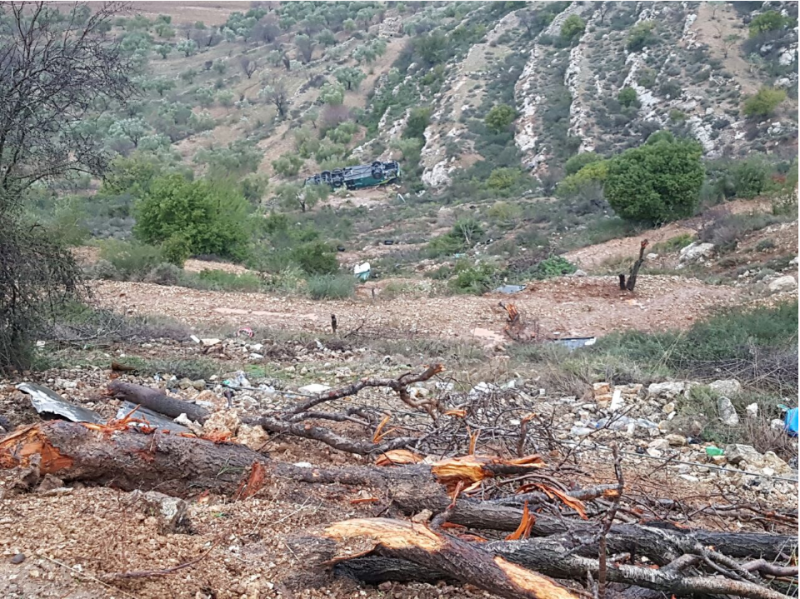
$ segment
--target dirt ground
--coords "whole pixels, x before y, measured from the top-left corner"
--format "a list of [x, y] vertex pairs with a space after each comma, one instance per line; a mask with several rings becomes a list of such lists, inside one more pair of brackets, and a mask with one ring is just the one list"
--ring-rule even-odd
[[379, 297], [342, 301], [317, 301], [296, 297], [282, 297], [257, 293], [214, 292], [130, 282], [96, 282], [92, 285], [98, 305], [132, 314], [161, 314], [179, 319], [193, 325], [214, 325], [261, 326], [287, 330], [328, 331], [331, 312], [337, 315], [340, 330], [345, 332], [360, 326], [364, 330], [381, 330], [389, 334], [453, 339], [474, 340], [481, 336], [477, 329], [489, 330], [499, 335], [505, 323], [505, 315], [498, 302], [514, 302], [526, 322], [538, 321], [543, 332], [562, 337], [602, 335], [616, 330], [635, 329], [650, 331], [688, 327], [696, 320], [716, 308], [736, 303], [741, 292], [733, 287], [707, 285], [700, 281], [681, 277], [640, 275], [635, 295], [619, 291], [616, 277], [573, 277], [531, 283], [523, 292], [514, 295], [488, 294], [483, 296], [401, 297], [384, 300]]
[[737, 200], [722, 204], [709, 210], [703, 215], [671, 223], [660, 228], [649, 230], [635, 236], [614, 239], [604, 243], [584, 247], [565, 253], [564, 257], [582, 268], [587, 269], [598, 267], [606, 261], [621, 258], [635, 256], [642, 240], [647, 239], [651, 245], [685, 234], [695, 235], [709, 218], [722, 211], [733, 214], [765, 212], [770, 210], [771, 204], [765, 200]]

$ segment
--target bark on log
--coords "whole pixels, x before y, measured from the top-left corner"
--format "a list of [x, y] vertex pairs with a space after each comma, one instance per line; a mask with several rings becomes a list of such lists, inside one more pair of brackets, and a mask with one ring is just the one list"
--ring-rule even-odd
[[[339, 572], [371, 584], [390, 580], [434, 582], [446, 578], [454, 578], [464, 581], [469, 574], [462, 572], [460, 576], [440, 566], [438, 561], [417, 556], [413, 559], [392, 550], [393, 532], [389, 525], [381, 524], [380, 528], [367, 525], [371, 520], [356, 520], [337, 524], [332, 526], [356, 531], [365, 530], [360, 541], [366, 542], [365, 550], [352, 559], [339, 560], [336, 567]], [[654, 569], [623, 565], [617, 565], [607, 568], [607, 578], [609, 582], [631, 585], [677, 595], [691, 595], [704, 596], [727, 594], [756, 599], [785, 599], [785, 595], [773, 590], [753, 583], [733, 580], [718, 576], [683, 576], [677, 568]], [[553, 578], [561, 579], [584, 580], [588, 571], [596, 578], [600, 569], [599, 561], [574, 554], [558, 540], [545, 538], [522, 541], [507, 541], [473, 545], [452, 538], [453, 543], [459, 543], [472, 547], [474, 551], [508, 561]], [[374, 542], [374, 549], [369, 549], [369, 542]]]
[[198, 405], [185, 401], [167, 396], [156, 389], [135, 384], [118, 381], [113, 381], [108, 385], [109, 390], [115, 398], [129, 401], [175, 419], [183, 413], [192, 421], [203, 423], [211, 415], [208, 410]]
[[576, 599], [577, 595], [550, 579], [484, 550], [478, 545], [436, 532], [421, 524], [380, 518], [343, 521], [326, 526], [313, 536], [304, 536], [292, 541], [292, 551], [300, 557], [304, 566], [330, 566], [350, 559], [354, 556], [377, 552], [381, 555], [409, 562], [421, 566], [423, 570], [443, 573], [454, 579], [471, 584], [497, 595], [511, 599]]
[[[242, 445], [178, 436], [159, 431], [148, 434], [133, 429], [117, 430], [63, 421], [49, 421], [17, 431], [0, 441], [0, 467], [9, 468], [38, 464], [40, 475], [51, 473], [66, 481], [83, 481], [114, 485], [125, 490], [156, 490], [179, 497], [192, 496], [204, 490], [227, 495], [234, 494], [255, 461], [262, 463], [268, 477], [281, 477], [307, 483], [336, 483], [382, 489], [404, 513], [415, 513], [428, 509], [435, 513], [443, 513], [452, 502], [442, 485], [452, 481], [454, 474], [480, 479], [503, 473], [524, 472], [526, 467], [473, 456], [468, 459], [446, 461], [443, 466], [418, 464], [387, 468], [369, 466], [334, 469], [304, 468], [277, 462]], [[709, 531], [673, 529], [650, 525], [614, 524], [607, 538], [608, 552], [645, 555], [662, 565], [691, 550], [699, 543], [704, 546], [713, 545], [718, 552], [734, 557], [762, 558], [772, 560], [797, 551], [797, 537], [759, 533], [726, 533]], [[522, 509], [467, 500], [458, 500], [449, 511], [448, 521], [470, 527], [514, 531], [522, 519]], [[584, 542], [584, 546], [575, 551], [578, 556], [597, 556], [597, 523], [538, 514], [532, 529], [533, 536], [562, 536], [561, 542]]]
[[[736, 558], [757, 557], [773, 560], [797, 550], [798, 537], [760, 533], [730, 533], [700, 530], [679, 529], [665, 523], [652, 523], [648, 525], [612, 524], [607, 540], [608, 553], [629, 553], [636, 555], [646, 555], [660, 565], [665, 565], [693, 548], [698, 542], [705, 546], [712, 545], [720, 552]], [[523, 510], [515, 507], [460, 499], [449, 510], [448, 521], [472, 528], [514, 531], [521, 521]], [[598, 524], [594, 522], [538, 514], [530, 534], [534, 536], [566, 535], [584, 543], [577, 554], [596, 557], [598, 551], [597, 540]], [[415, 485], [399, 484], [392, 491], [393, 500], [405, 514], [417, 513], [427, 509], [435, 513], [443, 513], [450, 505], [452, 501], [439, 485], [421, 484], [417, 481]]]

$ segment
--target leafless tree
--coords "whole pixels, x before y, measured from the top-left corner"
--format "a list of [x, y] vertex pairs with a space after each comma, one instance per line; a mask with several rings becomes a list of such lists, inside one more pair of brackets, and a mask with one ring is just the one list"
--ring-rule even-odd
[[277, 78], [273, 78], [271, 82], [258, 93], [265, 101], [273, 104], [277, 110], [280, 118], [284, 118], [288, 112], [289, 104], [289, 93], [287, 88], [283, 79]]
[[273, 43], [281, 33], [281, 30], [276, 16], [272, 13], [263, 17], [254, 27], [252, 33], [252, 39], [258, 41], [262, 41], [266, 43]]
[[55, 179], [76, 171], [98, 174], [104, 170], [106, 156], [100, 140], [88, 134], [80, 127], [81, 121], [101, 106], [124, 103], [135, 91], [128, 78], [133, 68], [120, 52], [116, 41], [106, 33], [120, 5], [107, 3], [88, 15], [76, 4], [69, 13], [44, 2], [0, 4], [0, 184], [0, 369], [24, 365], [25, 350], [35, 325], [46, 314], [44, 308], [75, 290], [79, 279], [79, 271], [70, 255], [40, 227], [31, 225], [22, 211], [26, 191], [37, 182]]
[[240, 59], [240, 66], [249, 80], [257, 69], [257, 63], [255, 60], [251, 60], [248, 56], [242, 56]]

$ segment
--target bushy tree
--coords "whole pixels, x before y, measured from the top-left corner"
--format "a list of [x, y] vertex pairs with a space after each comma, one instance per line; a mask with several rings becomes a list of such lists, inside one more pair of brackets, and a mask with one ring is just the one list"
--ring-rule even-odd
[[653, 44], [656, 40], [653, 30], [656, 25], [651, 21], [644, 21], [633, 26], [630, 30], [627, 39], [626, 46], [629, 51], [638, 51], [649, 45]]
[[345, 88], [340, 84], [333, 84], [327, 83], [320, 89], [319, 100], [322, 102], [331, 106], [338, 106], [342, 104], [344, 100], [344, 96]]
[[594, 152], [582, 152], [584, 153], [576, 154], [567, 160], [564, 166], [565, 175], [573, 175], [589, 164], [603, 160], [602, 157]]
[[196, 53], [198, 49], [198, 44], [194, 40], [188, 39], [184, 39], [177, 43], [176, 48], [178, 51], [183, 52], [186, 57], [188, 57]]
[[415, 138], [424, 139], [424, 133], [430, 122], [431, 109], [428, 107], [419, 107], [411, 109], [403, 134], [403, 138], [408, 139]]
[[297, 34], [294, 39], [296, 46], [304, 63], [310, 62], [315, 47], [315, 43], [314, 39], [304, 34]]
[[771, 116], [777, 107], [785, 100], [787, 95], [785, 90], [768, 87], [762, 87], [756, 94], [746, 99], [743, 105], [743, 111], [746, 116], [765, 118]]
[[297, 175], [304, 161], [299, 157], [293, 154], [286, 154], [272, 161], [273, 168], [277, 174], [286, 177], [293, 177]]
[[210, 254], [240, 260], [246, 256], [249, 237], [248, 204], [236, 186], [225, 181], [210, 182], [206, 180], [190, 181], [179, 174], [169, 174], [152, 181], [149, 192], [135, 205], [137, 221], [133, 232], [140, 240], [153, 244], [166, 243], [177, 256], [177, 248], [187, 248], [193, 254]]
[[485, 123], [490, 129], [496, 132], [506, 131], [517, 117], [517, 113], [514, 108], [505, 104], [500, 104], [492, 107], [492, 108], [485, 117]]
[[636, 90], [629, 86], [625, 86], [627, 87], [622, 88], [618, 94], [618, 100], [621, 105], [625, 107], [635, 107], [639, 108], [640, 104]]
[[105, 194], [116, 195], [129, 194], [137, 198], [142, 197], [149, 191], [152, 181], [163, 173], [163, 164], [157, 157], [139, 152], [135, 152], [128, 156], [117, 156], [110, 164], [104, 176], [101, 192]]
[[288, 112], [289, 106], [289, 93], [287, 88], [283, 79], [275, 79], [271, 84], [264, 87], [259, 91], [258, 96], [265, 101], [271, 103], [275, 106], [280, 118], [285, 118]]
[[787, 23], [787, 19], [779, 12], [772, 10], [758, 15], [752, 19], [749, 25], [749, 36], [752, 38], [764, 33], [782, 29]]
[[340, 67], [334, 71], [334, 75], [339, 83], [341, 83], [348, 90], [357, 90], [366, 76], [360, 69], [352, 67]]
[[606, 198], [617, 214], [628, 220], [652, 223], [662, 223], [692, 215], [698, 203], [700, 189], [704, 179], [704, 170], [701, 160], [702, 148], [696, 141], [663, 139], [627, 151], [610, 161], [604, 190]]
[[579, 15], [573, 14], [566, 18], [561, 27], [560, 34], [563, 39], [571, 42], [584, 33], [586, 26], [585, 22]]

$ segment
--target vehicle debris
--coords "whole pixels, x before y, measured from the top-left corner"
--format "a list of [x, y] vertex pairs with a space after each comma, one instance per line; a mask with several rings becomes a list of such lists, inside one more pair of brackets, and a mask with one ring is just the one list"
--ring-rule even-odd
[[39, 415], [45, 420], [54, 419], [64, 419], [74, 422], [88, 422], [98, 424], [105, 424], [105, 419], [95, 412], [86, 408], [72, 404], [66, 401], [53, 391], [41, 385], [30, 383], [20, 383], [15, 388], [30, 396], [32, 405]]

